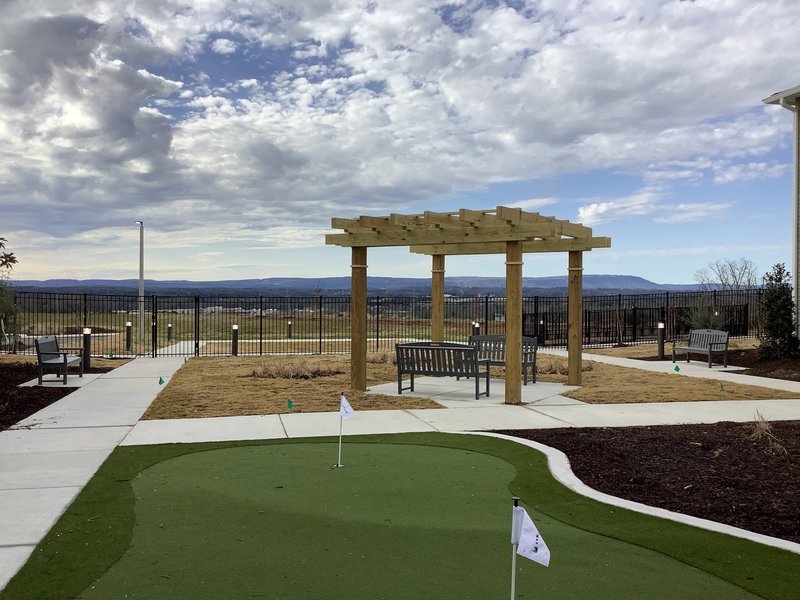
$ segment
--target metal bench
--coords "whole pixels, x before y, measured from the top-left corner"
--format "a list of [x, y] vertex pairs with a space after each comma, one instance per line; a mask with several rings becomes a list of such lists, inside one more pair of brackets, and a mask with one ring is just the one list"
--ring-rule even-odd
[[[411, 344], [396, 344], [396, 349], [398, 380], [398, 393], [402, 394], [404, 390], [414, 391], [414, 375], [424, 375], [438, 377], [450, 376], [470, 378], [475, 378], [475, 400], [482, 395], [489, 396], [490, 386], [488, 360], [479, 360], [475, 346], [444, 342], [420, 342]], [[409, 387], [403, 387], [402, 377], [406, 374], [410, 375], [410, 383]], [[485, 394], [480, 392], [480, 377], [485, 377]], [[481, 371], [480, 365], [485, 365], [485, 370]]]
[[[476, 347], [479, 360], [488, 360], [490, 365], [505, 366], [506, 341], [504, 336], [496, 335], [474, 335], [469, 338], [469, 344]], [[531, 381], [536, 384], [536, 359], [538, 342], [536, 337], [522, 336], [522, 372], [524, 385], [527, 385], [529, 368], [531, 371]]]
[[727, 369], [727, 355], [729, 336], [729, 332], [709, 329], [699, 329], [695, 330], [690, 330], [688, 341], [682, 345], [678, 345], [678, 342], [673, 340], [672, 357], [672, 363], [676, 362], [676, 350], [686, 352], [686, 363], [690, 362], [690, 353], [706, 355], [708, 360], [708, 367], [711, 368], [712, 364], [712, 356], [715, 354], [723, 354], [724, 366]]
[[[67, 386], [67, 377], [69, 367], [75, 365], [79, 366], [79, 376], [83, 378], [83, 360], [81, 356], [74, 356], [60, 350], [56, 336], [43, 336], [35, 340], [35, 344], [37, 356], [38, 376], [38, 384], [42, 386], [43, 380], [44, 369], [55, 369], [59, 378], [63, 375], [63, 384]], [[81, 350], [77, 348], [68, 348], [65, 350]]]

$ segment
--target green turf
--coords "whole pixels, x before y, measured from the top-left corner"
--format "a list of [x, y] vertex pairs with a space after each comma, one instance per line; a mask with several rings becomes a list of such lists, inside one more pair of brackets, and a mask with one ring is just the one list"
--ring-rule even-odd
[[3, 593], [2, 598], [400, 598], [500, 598], [508, 595], [510, 494], [522, 495], [554, 554], [549, 570], [524, 559], [519, 560], [518, 598], [755, 598], [791, 598], [798, 585], [799, 556], [737, 539], [647, 517], [583, 499], [554, 482], [544, 468], [543, 455], [520, 445], [496, 439], [434, 434], [413, 434], [398, 436], [375, 436], [346, 441], [344, 470], [331, 470], [336, 445], [298, 440], [267, 443], [246, 442], [118, 448]]

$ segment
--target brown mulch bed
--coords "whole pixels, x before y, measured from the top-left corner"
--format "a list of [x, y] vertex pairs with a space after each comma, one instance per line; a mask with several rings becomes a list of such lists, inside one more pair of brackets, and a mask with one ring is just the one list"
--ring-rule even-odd
[[[36, 386], [21, 388], [18, 385], [37, 378], [37, 368], [35, 362], [11, 362], [1, 361], [0, 366], [0, 431], [7, 429], [19, 421], [46, 407], [79, 388], [69, 386], [51, 387], [44, 387]], [[91, 367], [85, 373], [102, 373], [110, 371], [112, 367]], [[77, 369], [71, 369], [68, 379], [68, 384], [72, 377], [77, 377]]]
[[616, 496], [800, 543], [800, 420], [768, 423], [777, 445], [769, 443], [769, 436], [751, 439], [757, 424], [724, 422], [710, 425], [655, 426], [614, 428], [569, 428], [534, 430], [506, 430], [497, 432], [536, 441], [557, 448], [566, 454], [577, 477], [594, 489]]

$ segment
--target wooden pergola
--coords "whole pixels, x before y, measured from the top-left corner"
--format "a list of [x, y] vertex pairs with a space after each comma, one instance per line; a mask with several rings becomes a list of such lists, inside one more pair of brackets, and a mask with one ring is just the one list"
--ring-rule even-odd
[[409, 246], [412, 253], [432, 255], [432, 282], [431, 341], [444, 341], [444, 293], [445, 255], [506, 254], [506, 282], [505, 327], [506, 333], [505, 404], [521, 403], [522, 295], [522, 258], [524, 253], [547, 252], [568, 252], [568, 384], [581, 385], [582, 319], [582, 288], [583, 252], [611, 246], [609, 237], [593, 237], [591, 229], [580, 224], [500, 205], [494, 209], [477, 211], [464, 209], [454, 212], [426, 212], [422, 214], [392, 214], [380, 217], [362, 216], [354, 219], [332, 218], [332, 227], [345, 232], [326, 235], [326, 244], [351, 248], [351, 384], [354, 390], [366, 390], [367, 316], [367, 247]]

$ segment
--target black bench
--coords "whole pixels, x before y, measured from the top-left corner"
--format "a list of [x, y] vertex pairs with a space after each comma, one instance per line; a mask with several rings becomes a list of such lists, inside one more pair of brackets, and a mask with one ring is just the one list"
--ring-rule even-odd
[[[476, 347], [479, 360], [488, 360], [490, 365], [505, 366], [506, 341], [504, 336], [496, 335], [474, 335], [469, 338], [469, 344]], [[536, 369], [537, 337], [522, 336], [522, 372], [524, 385], [527, 385], [529, 368], [531, 371], [531, 381], [536, 384]]]
[[727, 369], [727, 356], [729, 336], [729, 332], [709, 329], [699, 329], [695, 330], [690, 330], [688, 341], [679, 346], [677, 341], [673, 341], [672, 358], [672, 363], [676, 362], [676, 350], [686, 352], [686, 363], [690, 362], [690, 353], [706, 355], [708, 360], [708, 367], [711, 368], [712, 364], [712, 355], [717, 354], [723, 354], [724, 366]]
[[[67, 386], [67, 380], [68, 368], [74, 365], [78, 365], [80, 370], [80, 377], [83, 377], [83, 361], [81, 356], [74, 356], [59, 350], [57, 338], [54, 336], [43, 336], [35, 340], [35, 345], [37, 354], [38, 370], [38, 384], [42, 386], [43, 380], [43, 374], [45, 369], [55, 369], [59, 378], [63, 373], [63, 384]], [[70, 348], [67, 350], [81, 350], [76, 348]]]
[[[398, 380], [398, 393], [402, 394], [404, 390], [414, 391], [414, 375], [424, 375], [437, 377], [450, 376], [470, 378], [475, 378], [475, 400], [481, 395], [489, 396], [489, 366], [487, 360], [479, 360], [475, 346], [444, 342], [420, 342], [409, 344], [396, 344], [396, 349]], [[402, 377], [406, 374], [410, 375], [410, 384], [407, 388], [402, 386]], [[485, 377], [486, 385], [486, 390], [483, 395], [480, 391], [480, 377]], [[481, 364], [485, 365], [485, 370], [480, 370]]]

